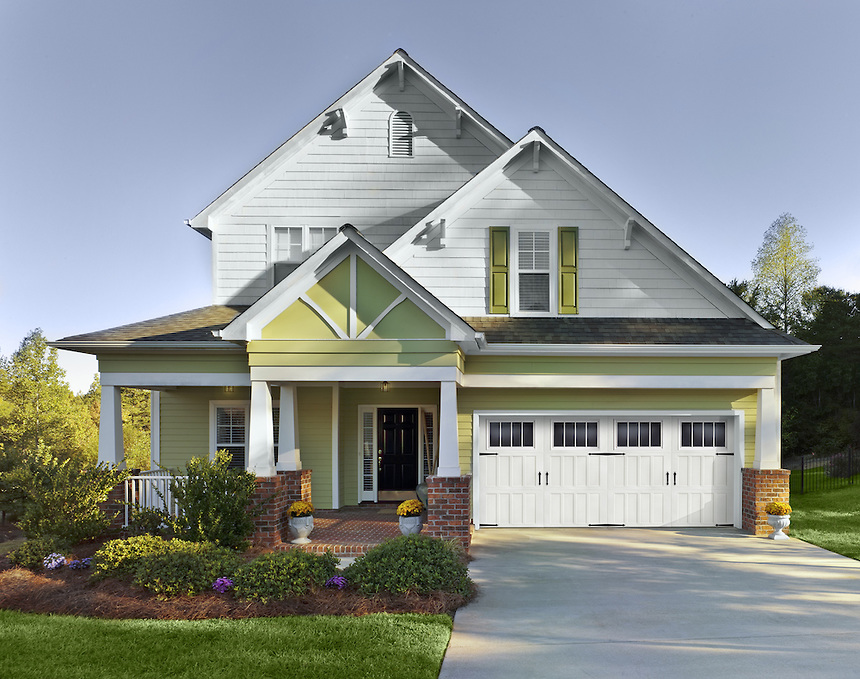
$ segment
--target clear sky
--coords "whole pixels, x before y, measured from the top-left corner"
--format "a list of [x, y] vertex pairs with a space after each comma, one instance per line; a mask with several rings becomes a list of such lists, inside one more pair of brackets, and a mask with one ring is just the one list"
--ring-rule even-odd
[[[559, 0], [240, 1], [0, 0], [0, 355], [11, 356], [27, 332], [39, 326], [51, 340], [210, 304], [209, 241], [183, 224], [400, 47], [514, 141], [536, 124], [723, 281], [747, 277], [766, 228], [783, 212], [791, 212], [806, 229], [822, 268], [820, 283], [860, 292], [860, 242], [857, 201], [860, 184], [860, 2], [817, 0], [601, 1]], [[73, 390], [86, 390], [96, 370], [95, 360], [60, 352]]]

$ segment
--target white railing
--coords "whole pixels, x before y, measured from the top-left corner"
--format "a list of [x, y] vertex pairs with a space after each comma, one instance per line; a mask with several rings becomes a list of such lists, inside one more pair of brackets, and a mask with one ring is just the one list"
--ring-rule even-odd
[[166, 510], [170, 515], [175, 517], [179, 515], [179, 510], [175, 500], [170, 490], [170, 483], [172, 479], [186, 477], [176, 477], [164, 472], [147, 472], [138, 476], [128, 477], [126, 484], [125, 527], [129, 524], [133, 506], [143, 509]]

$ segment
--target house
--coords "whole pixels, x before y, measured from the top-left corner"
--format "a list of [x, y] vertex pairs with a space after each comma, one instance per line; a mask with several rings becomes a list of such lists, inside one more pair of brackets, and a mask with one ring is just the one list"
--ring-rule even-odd
[[189, 457], [226, 449], [266, 487], [287, 487], [324, 509], [397, 498], [426, 478], [429, 490], [428, 533], [468, 541], [469, 530], [492, 526], [734, 526], [764, 532], [763, 502], [788, 498], [788, 472], [780, 469], [780, 362], [816, 349], [778, 331], [538, 127], [512, 142], [400, 49], [187, 223], [212, 243], [213, 299], [209, 307], [56, 341], [54, 347], [97, 354], [102, 386], [100, 461], [121, 462], [120, 386], [151, 389], [153, 412], [152, 458], [165, 467], [180, 468]]

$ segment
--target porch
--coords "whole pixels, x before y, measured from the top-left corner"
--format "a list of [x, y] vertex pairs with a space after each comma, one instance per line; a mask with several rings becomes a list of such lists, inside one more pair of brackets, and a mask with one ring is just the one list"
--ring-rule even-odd
[[385, 541], [400, 535], [399, 522], [396, 514], [397, 502], [373, 504], [369, 503], [328, 510], [316, 510], [314, 517], [314, 529], [310, 537], [311, 543], [300, 546], [293, 545], [286, 541], [274, 549], [281, 550], [299, 548], [316, 553], [323, 553], [328, 550], [339, 557], [358, 557]]

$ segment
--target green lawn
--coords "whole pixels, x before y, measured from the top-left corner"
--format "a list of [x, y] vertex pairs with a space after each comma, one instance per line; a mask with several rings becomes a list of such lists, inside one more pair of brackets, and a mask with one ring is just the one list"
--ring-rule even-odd
[[437, 679], [453, 623], [449, 615], [400, 615], [378, 614], [357, 617], [320, 616], [193, 621], [111, 620], [27, 614], [0, 610], [0, 677], [7, 679], [40, 679], [51, 676], [66, 679], [145, 679], [218, 677], [327, 679], [382, 678]]
[[829, 491], [819, 491], [803, 494], [792, 494], [790, 501], [792, 508], [790, 535], [837, 553], [856, 559], [860, 559], [860, 486], [856, 485]]

